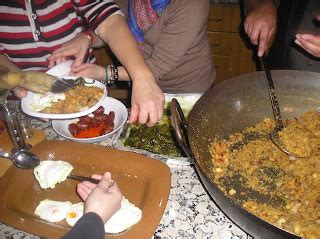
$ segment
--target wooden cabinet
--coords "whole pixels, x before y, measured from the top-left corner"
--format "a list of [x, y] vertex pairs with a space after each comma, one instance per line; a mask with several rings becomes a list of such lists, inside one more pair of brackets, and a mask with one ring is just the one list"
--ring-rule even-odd
[[254, 59], [254, 52], [249, 48], [250, 44], [242, 32], [241, 10], [239, 5], [234, 5], [230, 6], [228, 5], [211, 5], [208, 22], [207, 31], [211, 47], [211, 52], [214, 66], [217, 71], [215, 85], [226, 79], [248, 72], [256, 71], [256, 62]]

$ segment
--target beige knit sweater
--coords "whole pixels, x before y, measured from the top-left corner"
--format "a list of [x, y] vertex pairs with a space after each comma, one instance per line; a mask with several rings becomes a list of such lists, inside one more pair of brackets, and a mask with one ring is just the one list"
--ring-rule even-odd
[[[199, 93], [204, 92], [211, 87], [215, 77], [215, 70], [212, 65], [212, 59], [210, 49], [209, 41], [206, 33], [207, 21], [209, 10], [209, 0], [171, 0], [170, 3], [150, 29], [145, 35], [144, 50], [143, 54], [148, 64], [156, 78], [159, 85], [164, 92], [171, 93]], [[115, 0], [123, 11], [127, 16], [127, 0]]]

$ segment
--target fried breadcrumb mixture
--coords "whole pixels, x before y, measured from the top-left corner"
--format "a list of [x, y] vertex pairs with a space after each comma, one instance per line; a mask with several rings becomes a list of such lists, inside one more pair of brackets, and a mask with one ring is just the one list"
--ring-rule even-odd
[[100, 100], [104, 93], [103, 89], [98, 87], [92, 86], [91, 87], [82, 85], [77, 85], [77, 86], [65, 92], [66, 97], [64, 100], [60, 100], [57, 102], [55, 102], [49, 107], [44, 108], [41, 112], [47, 113], [58, 114], [65, 114], [79, 112], [91, 107], [97, 103]]
[[320, 233], [320, 112], [311, 109], [298, 118], [285, 121], [285, 127], [280, 133], [280, 138], [288, 149], [292, 150], [297, 154], [306, 157], [297, 159], [281, 151], [269, 138], [269, 133], [275, 126], [275, 122], [268, 118], [252, 127], [246, 128], [243, 132], [230, 135], [228, 139], [215, 139], [211, 147], [212, 163], [212, 176], [214, 181], [225, 194], [250, 212], [276, 226], [307, 239], [320, 239]]

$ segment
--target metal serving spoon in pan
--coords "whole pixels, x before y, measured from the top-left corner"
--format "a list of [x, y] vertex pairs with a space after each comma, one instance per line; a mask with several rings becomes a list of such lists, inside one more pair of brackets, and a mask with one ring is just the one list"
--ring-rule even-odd
[[[281, 139], [279, 132], [283, 130], [284, 126], [279, 105], [278, 100], [275, 94], [274, 82], [273, 82], [271, 74], [267, 60], [264, 54], [260, 59], [261, 64], [264, 70], [268, 84], [269, 95], [273, 111], [274, 117], [276, 123], [276, 127], [269, 133], [270, 138], [275, 145], [281, 150], [287, 154], [294, 157], [295, 158], [306, 158], [311, 156], [309, 155], [300, 155], [288, 149], [288, 148], [285, 144]], [[315, 154], [320, 154], [318, 149], [317, 151], [318, 146], [316, 146], [313, 150], [314, 155]], [[319, 137], [312, 137], [313, 139], [311, 140], [320, 140]]]

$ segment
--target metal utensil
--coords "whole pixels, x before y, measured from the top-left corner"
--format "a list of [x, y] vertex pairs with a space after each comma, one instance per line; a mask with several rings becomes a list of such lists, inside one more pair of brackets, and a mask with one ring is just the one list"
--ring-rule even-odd
[[13, 164], [19, 168], [26, 169], [32, 169], [39, 165], [40, 161], [38, 157], [34, 154], [30, 152], [24, 150], [20, 150], [11, 154], [7, 152], [0, 152], [0, 157], [8, 158], [8, 159], [12, 160]]
[[67, 91], [67, 90], [75, 87], [76, 85], [72, 82], [74, 81], [69, 81], [62, 78], [60, 78], [56, 77], [57, 81], [52, 85], [52, 92], [55, 93], [59, 93]]
[[288, 150], [284, 143], [280, 140], [279, 133], [282, 129], [283, 130], [284, 126], [279, 105], [278, 100], [275, 93], [274, 82], [273, 82], [269, 66], [266, 58], [264, 54], [260, 59], [261, 64], [264, 70], [268, 84], [268, 88], [269, 94], [270, 99], [276, 126], [269, 134], [270, 138], [275, 145], [281, 150], [287, 154], [294, 157], [295, 158], [303, 158], [303, 156], [298, 155]]
[[88, 177], [76, 175], [68, 175], [67, 178], [79, 181], [87, 181], [91, 182], [95, 184], [97, 184], [101, 181], [99, 180]]
[[[82, 182], [83, 181], [88, 181], [93, 183], [96, 184], [97, 184], [101, 181], [93, 178], [77, 175], [68, 175], [67, 178], [75, 180]], [[115, 183], [113, 180], [109, 185], [109, 188], [111, 188]]]

